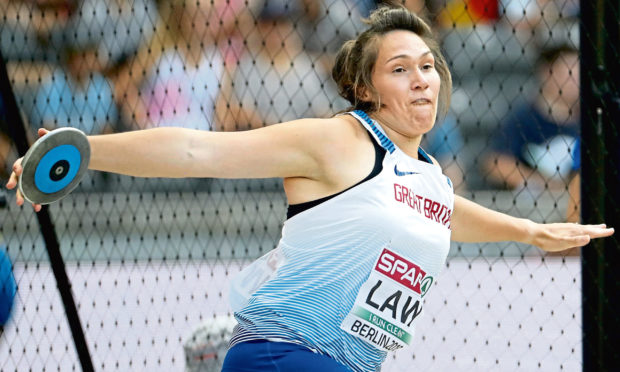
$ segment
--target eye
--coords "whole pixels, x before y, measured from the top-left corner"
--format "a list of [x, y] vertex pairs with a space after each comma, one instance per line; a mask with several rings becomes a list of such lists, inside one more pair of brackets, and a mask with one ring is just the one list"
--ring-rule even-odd
[[399, 66], [399, 67], [394, 68], [392, 72], [397, 73], [405, 72], [406, 70], [404, 68]]
[[430, 70], [434, 68], [434, 66], [432, 64], [428, 63], [426, 64], [424, 64], [422, 68], [425, 70]]

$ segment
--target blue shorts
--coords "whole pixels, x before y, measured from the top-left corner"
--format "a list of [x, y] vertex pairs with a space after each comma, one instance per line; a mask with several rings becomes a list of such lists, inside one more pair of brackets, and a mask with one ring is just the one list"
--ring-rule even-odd
[[330, 357], [316, 353], [303, 346], [292, 343], [284, 342], [274, 342], [266, 340], [255, 340], [242, 342], [234, 346], [228, 351], [223, 364], [222, 372], [252, 372], [256, 371], [301, 372], [352, 372], [349, 368], [339, 363]]

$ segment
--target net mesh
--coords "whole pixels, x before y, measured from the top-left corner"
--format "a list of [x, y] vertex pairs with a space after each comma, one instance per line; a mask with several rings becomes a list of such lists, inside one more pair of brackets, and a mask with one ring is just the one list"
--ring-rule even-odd
[[[33, 139], [37, 128], [76, 127], [92, 135], [166, 126], [177, 126], [216, 131], [246, 130], [304, 117], [328, 117], [348, 106], [339, 96], [329, 74], [338, 48], [365, 28], [360, 19], [378, 4], [369, 0], [193, 0], [1, 0], [0, 46], [23, 118]], [[90, 171], [77, 190], [50, 209], [95, 370], [219, 370], [234, 321], [227, 300], [229, 280], [243, 267], [276, 246], [287, 206], [280, 180], [142, 179]], [[455, 85], [449, 114], [426, 136], [422, 146], [440, 162], [459, 194], [501, 212], [542, 222], [577, 220], [578, 195], [569, 186], [578, 172], [579, 104], [578, 20], [580, 4], [575, 0], [406, 0], [404, 5], [429, 19], [447, 57]], [[453, 244], [445, 268], [425, 306], [425, 319], [417, 331], [413, 348], [389, 357], [384, 371], [426, 370], [579, 370], [582, 363], [580, 268], [578, 252], [549, 256], [532, 247], [515, 243]], [[34, 212], [14, 206], [14, 194], [7, 194], [8, 204], [1, 211], [0, 243], [11, 259], [17, 287], [12, 313], [0, 337], [0, 370], [76, 370], [80, 367]], [[0, 170], [5, 180], [16, 156], [5, 120], [0, 119]], [[0, 110], [7, 110], [4, 98]]]

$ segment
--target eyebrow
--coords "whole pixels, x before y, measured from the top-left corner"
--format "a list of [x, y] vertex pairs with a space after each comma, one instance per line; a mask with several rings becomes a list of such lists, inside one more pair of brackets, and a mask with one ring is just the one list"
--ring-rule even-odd
[[[406, 54], [402, 54], [389, 58], [386, 62], [386, 64], [393, 60], [401, 58], [406, 58], [410, 59], [412, 58], [410, 55]], [[421, 54], [418, 58], [421, 58], [429, 54], [433, 54], [431, 50], [427, 50], [427, 51]]]

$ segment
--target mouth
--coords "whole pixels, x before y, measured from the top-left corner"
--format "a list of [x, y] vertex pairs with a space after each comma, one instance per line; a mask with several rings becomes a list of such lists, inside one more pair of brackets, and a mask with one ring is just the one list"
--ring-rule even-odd
[[412, 102], [413, 105], [426, 105], [431, 104], [431, 100], [430, 100], [426, 98], [420, 98], [413, 101]]

